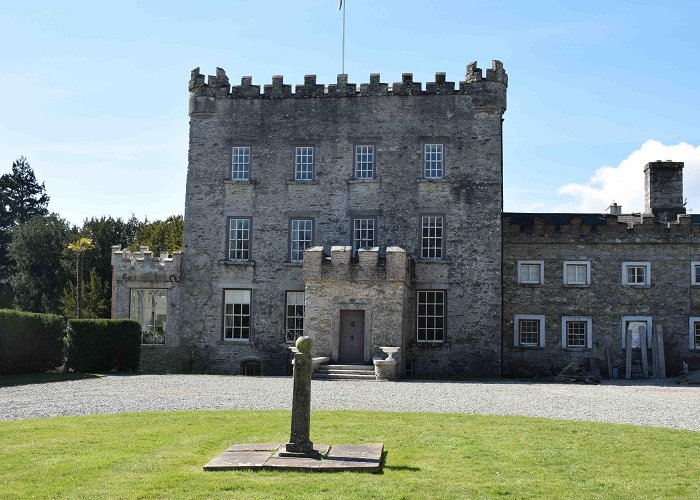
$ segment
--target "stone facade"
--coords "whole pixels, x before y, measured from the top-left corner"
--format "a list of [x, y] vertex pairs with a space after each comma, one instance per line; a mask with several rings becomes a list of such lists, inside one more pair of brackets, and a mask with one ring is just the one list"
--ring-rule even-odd
[[[621, 367], [624, 318], [644, 318], [664, 328], [668, 372], [678, 372], [682, 362], [698, 367], [700, 350], [689, 339], [689, 320], [700, 313], [698, 289], [688, 278], [691, 262], [700, 261], [697, 230], [700, 219], [686, 214], [682, 202], [682, 162], [653, 162], [645, 170], [647, 191], [645, 214], [622, 215], [616, 205], [610, 214], [519, 214], [502, 212], [502, 126], [508, 78], [498, 60], [484, 75], [474, 62], [468, 65], [465, 80], [456, 85], [439, 72], [425, 87], [406, 73], [391, 87], [373, 73], [367, 83], [353, 84], [340, 74], [335, 84], [323, 86], [310, 74], [293, 90], [279, 75], [261, 89], [249, 76], [233, 87], [222, 69], [207, 79], [194, 69], [189, 85], [190, 136], [185, 208], [185, 236], [183, 258], [153, 260], [146, 251], [131, 255], [115, 248], [114, 317], [129, 316], [129, 288], [163, 288], [168, 290], [168, 327], [165, 345], [144, 347], [144, 371], [249, 372], [276, 375], [290, 373], [291, 347], [303, 315], [303, 332], [314, 340], [315, 356], [369, 363], [383, 345], [399, 347], [397, 372], [481, 376], [553, 374], [571, 361], [597, 359], [603, 364], [609, 349], [615, 367]], [[357, 175], [358, 147], [372, 152], [371, 176]], [[372, 237], [358, 251], [356, 221], [372, 226]], [[307, 223], [303, 254], [294, 254], [297, 222]], [[567, 262], [577, 268], [576, 284], [565, 284], [564, 268]], [[568, 346], [567, 318], [584, 334]], [[440, 154], [437, 172], [429, 172], [429, 156], [437, 145]], [[632, 279], [651, 277], [647, 283], [622, 284], [628, 271]], [[520, 338], [517, 326], [542, 329]], [[349, 339], [360, 339], [351, 352]], [[292, 295], [303, 302], [287, 304]]]

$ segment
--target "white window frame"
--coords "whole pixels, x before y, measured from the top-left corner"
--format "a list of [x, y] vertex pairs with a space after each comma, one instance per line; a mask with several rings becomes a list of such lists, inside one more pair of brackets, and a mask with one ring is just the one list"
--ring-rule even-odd
[[[622, 286], [639, 287], [649, 287], [651, 280], [651, 262], [633, 261], [635, 262], [622, 262]], [[630, 283], [628, 280], [628, 268], [644, 268], [645, 270], [644, 283]]]
[[363, 144], [354, 146], [354, 178], [367, 180], [375, 178], [375, 146], [370, 144]]
[[[251, 257], [252, 221], [251, 217], [228, 217], [228, 249], [227, 256], [229, 261], [238, 262], [249, 262]], [[247, 223], [239, 226], [238, 222], [243, 222]]]
[[[422, 259], [440, 260], [445, 259], [446, 239], [445, 241], [446, 217], [441, 214], [423, 214], [421, 217], [421, 234], [420, 245], [421, 243], [420, 254]], [[429, 234], [431, 229], [435, 231], [434, 235]], [[432, 251], [435, 255], [430, 255]], [[434, 221], [434, 224], [430, 224]]]
[[[562, 316], [561, 345], [563, 349], [571, 350], [586, 349], [592, 349], [592, 318], [589, 316]], [[585, 322], [586, 324], [585, 341], [583, 346], [569, 346], [568, 339], [567, 324], [570, 322]]]
[[[429, 344], [444, 343], [446, 336], [447, 304], [447, 291], [443, 289], [422, 289], [416, 291], [416, 340], [418, 343]], [[428, 293], [437, 293], [442, 294], [442, 302], [432, 302], [431, 304], [435, 306], [442, 305], [442, 316], [435, 313], [431, 315], [427, 314], [427, 308], [428, 302], [423, 302], [426, 306], [426, 314], [420, 315], [421, 295]], [[442, 318], [442, 328], [436, 327], [434, 322], [432, 328], [427, 327], [427, 322], [428, 318], [436, 319], [437, 318]], [[420, 332], [421, 332], [420, 321], [421, 318], [426, 319], [426, 326], [423, 328], [426, 338], [421, 339]], [[427, 339], [427, 333], [431, 328], [433, 332], [433, 336], [437, 338], [437, 331], [441, 329], [441, 338]]]
[[441, 179], [445, 177], [444, 144], [434, 143], [429, 144], [424, 144], [423, 149], [423, 177], [427, 179]]
[[[544, 283], [544, 260], [524, 260], [517, 262], [517, 280], [518, 284], [535, 285], [540, 285]], [[539, 281], [533, 281], [529, 280], [527, 281], [523, 281], [521, 272], [523, 266], [531, 266], [535, 265], [539, 266]]]
[[[285, 292], [285, 342], [289, 344], [293, 344], [297, 338], [304, 335], [305, 300], [305, 292], [302, 290], [289, 290]], [[297, 307], [302, 307], [302, 313], [300, 316], [298, 313]], [[290, 329], [290, 320], [294, 322], [294, 327]], [[298, 328], [298, 321], [301, 320], [301, 329]], [[290, 314], [290, 307], [294, 308], [292, 314]], [[293, 338], [290, 337], [290, 333], [292, 333]]]
[[[377, 217], [367, 216], [365, 217], [361, 217], [353, 218], [352, 225], [352, 247], [353, 255], [357, 256], [357, 250], [362, 249], [372, 248], [377, 246]], [[372, 236], [371, 241], [371, 245], [366, 244], [369, 240], [370, 232]]]
[[[591, 266], [590, 261], [563, 261], [563, 285], [571, 287], [585, 287], [590, 286], [591, 281], [590, 276], [591, 270]], [[585, 283], [573, 283], [569, 282], [568, 277], [568, 266], [585, 266], [586, 269], [585, 274]]]
[[[302, 263], [304, 250], [313, 246], [313, 229], [314, 220], [311, 218], [296, 218], [290, 220], [289, 253], [290, 262], [295, 263]], [[308, 223], [308, 227], [300, 227], [300, 223]]]
[[[167, 336], [167, 301], [168, 289], [158, 288], [130, 288], [129, 318], [134, 319], [140, 323], [142, 331], [141, 342], [142, 345], [165, 345]], [[154, 342], [143, 342], [147, 337], [151, 337], [157, 340], [162, 336], [162, 341]], [[159, 307], [158, 300], [160, 298], [164, 299], [162, 304]], [[145, 300], [151, 300], [150, 304], [141, 303]]]
[[695, 325], [700, 323], [700, 316], [694, 317], [689, 317], [689, 350], [700, 350], [700, 342], [696, 340], [695, 331]]
[[[224, 289], [223, 312], [223, 332], [222, 337], [224, 342], [250, 342], [252, 329], [252, 290], [248, 289]], [[236, 313], [235, 308], [235, 304], [248, 305], [247, 313], [246, 314], [241, 307], [241, 312]], [[236, 328], [235, 321], [236, 317], [240, 318], [243, 324], [243, 318], [247, 318], [247, 326], [240, 325]], [[247, 302], [234, 302], [235, 297], [239, 294], [247, 298]], [[227, 338], [227, 329], [231, 328], [231, 336]], [[231, 312], [228, 311], [227, 306], [232, 304]], [[226, 321], [230, 316], [231, 322]], [[236, 335], [238, 327], [240, 333]]]
[[[545, 347], [545, 315], [517, 314], [514, 317], [514, 347], [532, 348]], [[520, 320], [539, 320], [539, 335], [537, 344], [521, 344], [520, 339]]]
[[295, 181], [304, 182], [313, 181], [315, 172], [314, 171], [315, 152], [313, 146], [297, 146], [295, 149]]
[[234, 181], [242, 182], [250, 180], [250, 170], [251, 148], [248, 146], [233, 146], [231, 152], [231, 166], [230, 179]]
[[621, 343], [622, 349], [626, 349], [627, 323], [630, 322], [645, 322], [647, 330], [647, 347], [650, 348], [652, 347], [652, 334], [653, 322], [651, 316], [623, 316], [621, 322]]
[[700, 269], [700, 261], [692, 261], [691, 264], [691, 285], [694, 286], [700, 286], [700, 280], [697, 279], [698, 275], [696, 271], [696, 270]]

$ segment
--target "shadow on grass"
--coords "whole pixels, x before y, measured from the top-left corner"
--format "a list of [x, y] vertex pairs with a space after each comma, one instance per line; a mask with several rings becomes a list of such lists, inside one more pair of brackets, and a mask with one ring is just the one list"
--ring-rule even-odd
[[103, 375], [86, 373], [34, 373], [32, 374], [20, 374], [4, 375], [0, 376], [0, 387], [19, 386], [33, 384], [39, 384], [77, 380], [98, 378]]
[[418, 467], [404, 466], [394, 466], [386, 465], [387, 455], [388, 457], [388, 451], [384, 450], [382, 453], [380, 461], [380, 470], [379, 474], [383, 474], [384, 470], [400, 471], [419, 472], [422, 470]]

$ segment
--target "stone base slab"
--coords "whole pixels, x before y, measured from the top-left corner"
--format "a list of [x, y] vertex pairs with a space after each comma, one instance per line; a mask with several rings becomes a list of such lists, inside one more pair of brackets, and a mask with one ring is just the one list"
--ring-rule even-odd
[[235, 444], [203, 466], [205, 471], [250, 470], [275, 470], [321, 472], [381, 472], [381, 460], [384, 447], [383, 443], [365, 444], [314, 445], [314, 450], [319, 453], [320, 458], [280, 456], [280, 452], [285, 452], [285, 443], [266, 443], [262, 444]]

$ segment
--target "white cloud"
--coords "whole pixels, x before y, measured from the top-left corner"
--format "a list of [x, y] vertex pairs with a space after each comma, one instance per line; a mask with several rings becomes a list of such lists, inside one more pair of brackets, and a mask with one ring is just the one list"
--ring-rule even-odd
[[700, 211], [700, 145], [696, 146], [683, 142], [675, 145], [666, 145], [656, 140], [648, 140], [616, 166], [601, 166], [586, 183], [571, 183], [561, 186], [557, 193], [559, 197], [573, 198], [554, 207], [555, 212], [603, 212], [613, 200], [620, 205], [625, 213], [644, 211], [644, 164], [659, 160], [685, 161], [684, 175], [684, 195], [687, 199], [687, 211]]

